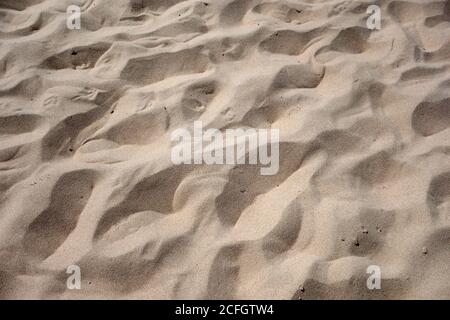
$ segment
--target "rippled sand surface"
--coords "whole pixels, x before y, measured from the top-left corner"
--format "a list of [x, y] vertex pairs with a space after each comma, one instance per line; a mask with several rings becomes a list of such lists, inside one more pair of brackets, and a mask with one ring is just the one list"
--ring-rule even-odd
[[[389, 299], [450, 298], [450, 0], [376, 1], [381, 8], [381, 30], [368, 30], [366, 9], [373, 1], [167, 0], [0, 0], [0, 298], [77, 299], [110, 298], [171, 299]], [[199, 120], [208, 128], [270, 128], [280, 130], [280, 171], [274, 176], [262, 176], [256, 165], [174, 165], [171, 160], [171, 132]], [[68, 30], [66, 8], [73, 3], [81, 7], [81, 30]], [[81, 267], [81, 290], [69, 290], [66, 285], [68, 266], [73, 265]], [[381, 267], [381, 290], [367, 289], [368, 266]]]

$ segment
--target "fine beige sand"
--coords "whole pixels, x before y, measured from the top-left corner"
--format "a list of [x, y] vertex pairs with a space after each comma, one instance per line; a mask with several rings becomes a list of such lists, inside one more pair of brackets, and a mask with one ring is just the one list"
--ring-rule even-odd
[[[0, 299], [450, 299], [450, 0], [274, 0], [0, 0]], [[274, 176], [262, 176], [258, 165], [174, 165], [171, 160], [171, 134], [176, 128], [189, 127], [198, 119], [208, 128], [276, 128], [280, 130], [280, 171]], [[81, 30], [70, 30], [66, 25], [66, 8], [73, 3], [81, 7]], [[366, 8], [374, 3], [381, 7], [381, 30], [368, 30]], [[367, 289], [367, 268], [372, 265], [381, 267], [381, 289]], [[71, 290], [66, 286], [69, 265], [81, 267], [81, 289]]]

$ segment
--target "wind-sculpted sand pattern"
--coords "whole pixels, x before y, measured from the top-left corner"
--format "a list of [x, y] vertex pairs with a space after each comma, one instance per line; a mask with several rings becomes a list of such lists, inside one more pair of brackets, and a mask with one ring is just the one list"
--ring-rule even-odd
[[[368, 30], [366, 9], [374, 1], [310, 0], [187, 0], [0, 0], [0, 298], [79, 299], [104, 298], [185, 299], [389, 299], [450, 298], [450, 0], [377, 1], [382, 13], [382, 29]], [[280, 169], [276, 175], [262, 176], [257, 165], [174, 165], [171, 161], [171, 132], [195, 121], [222, 130], [235, 127], [280, 129]], [[73, 3], [82, 8], [82, 29], [73, 31], [66, 27], [66, 8]], [[81, 291], [66, 288], [67, 266], [80, 265], [82, 276]], [[367, 290], [367, 267], [371, 265], [381, 266], [382, 290]]]

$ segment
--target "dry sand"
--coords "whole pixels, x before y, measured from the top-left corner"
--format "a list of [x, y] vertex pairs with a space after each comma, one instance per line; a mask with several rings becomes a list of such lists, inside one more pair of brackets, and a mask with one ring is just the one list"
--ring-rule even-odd
[[[284, 0], [185, 0], [0, 0], [0, 298], [81, 299], [104, 298], [181, 299], [324, 299], [391, 299], [450, 298], [450, 0], [397, 1]], [[257, 165], [173, 165], [170, 159], [170, 134], [177, 128], [189, 126], [197, 119], [212, 128], [248, 127], [280, 129], [280, 170], [275, 176], [261, 176]], [[382, 8], [382, 30], [368, 30], [366, 7], [376, 3]], [[81, 30], [66, 28], [66, 8], [73, 3], [82, 8]], [[66, 288], [67, 266], [80, 265], [82, 280], [80, 291]], [[366, 270], [371, 264], [382, 268], [381, 290], [368, 290]]]

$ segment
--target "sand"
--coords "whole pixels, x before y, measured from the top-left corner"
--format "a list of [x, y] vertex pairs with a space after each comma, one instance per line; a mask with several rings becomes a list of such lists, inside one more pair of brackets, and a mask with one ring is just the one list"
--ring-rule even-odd
[[[272, 0], [0, 0], [0, 299], [450, 299], [450, 0], [404, 1]], [[174, 165], [171, 160], [171, 133], [178, 128], [191, 126], [195, 120], [218, 130], [240, 127], [280, 130], [280, 168], [276, 175], [261, 176], [259, 165]], [[368, 29], [366, 8], [374, 3], [381, 7], [381, 29]], [[81, 29], [68, 29], [66, 8], [73, 3], [81, 8]], [[81, 289], [67, 287], [68, 267], [75, 265], [81, 269]], [[381, 288], [370, 290], [367, 286], [370, 265], [381, 270]]]

